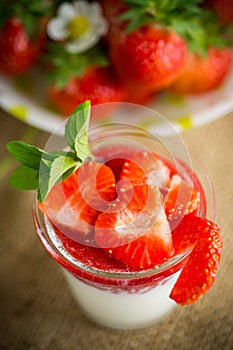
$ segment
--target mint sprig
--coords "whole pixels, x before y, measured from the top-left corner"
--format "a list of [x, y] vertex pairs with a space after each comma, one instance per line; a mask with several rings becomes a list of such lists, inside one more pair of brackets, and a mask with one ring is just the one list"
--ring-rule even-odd
[[21, 141], [10, 141], [7, 145], [7, 149], [13, 157], [21, 163], [21, 164], [15, 171], [10, 178], [9, 182], [14, 188], [24, 190], [37, 190], [38, 194], [38, 199], [42, 202], [55, 184], [63, 180], [69, 176], [82, 165], [85, 159], [92, 156], [89, 146], [88, 137], [88, 132], [90, 116], [90, 101], [86, 101], [77, 107], [68, 120], [65, 127], [65, 133], [64, 137], [71, 150], [67, 152], [63, 151], [47, 152], [41, 149], [23, 142]]

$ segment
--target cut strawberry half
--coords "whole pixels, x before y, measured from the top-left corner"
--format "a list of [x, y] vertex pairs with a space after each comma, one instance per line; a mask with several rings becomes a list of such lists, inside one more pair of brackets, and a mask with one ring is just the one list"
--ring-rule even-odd
[[185, 181], [178, 175], [173, 175], [168, 190], [167, 195], [166, 193], [164, 204], [166, 215], [172, 226], [172, 228], [176, 226], [177, 223], [182, 220], [183, 216], [192, 213], [196, 213], [200, 203], [200, 193], [194, 188]]
[[66, 235], [75, 240], [81, 239], [83, 235], [88, 236], [94, 229], [95, 220], [96, 220], [100, 212], [104, 210], [112, 200], [116, 199], [116, 187], [114, 174], [110, 168], [103, 164], [93, 161], [82, 164], [80, 168], [64, 181], [54, 186], [44, 201], [40, 206], [43, 211], [47, 215], [54, 225]]
[[130, 268], [137, 270], [152, 268], [160, 264], [170, 257], [173, 253], [172, 239], [169, 226], [162, 204], [160, 192], [157, 187], [153, 188], [145, 184], [140, 186], [135, 186], [130, 190], [120, 187], [125, 197], [118, 198], [112, 206], [105, 212], [100, 214], [95, 224], [95, 238], [98, 244], [108, 252], [111, 256], [127, 265]]
[[[100, 149], [95, 152], [96, 157], [102, 158], [106, 163], [106, 165], [112, 169], [115, 176], [116, 180], [123, 179], [130, 180], [131, 183], [137, 185], [143, 182], [147, 181], [148, 185], [157, 186], [161, 189], [165, 189], [170, 183], [171, 175], [170, 164], [165, 164], [165, 161], [157, 156], [155, 153], [141, 149], [136, 149], [132, 147], [128, 146], [121, 147], [120, 144], [117, 149], [114, 147], [108, 147], [103, 154], [103, 151]], [[172, 174], [176, 171], [172, 168]]]
[[173, 232], [173, 242], [175, 249], [175, 253], [182, 252], [187, 249], [193, 247], [189, 257], [180, 275], [171, 292], [170, 297], [180, 305], [186, 305], [191, 304], [198, 300], [207, 292], [214, 282], [219, 263], [222, 246], [221, 232], [219, 227], [214, 223], [206, 219], [187, 214], [183, 219], [178, 227]]
[[154, 153], [145, 151], [137, 152], [133, 154], [131, 159], [124, 162], [121, 173], [121, 179], [125, 179], [129, 180], [132, 184], [137, 185], [143, 182], [145, 182], [149, 185], [153, 186], [157, 186], [161, 189], [165, 189], [170, 181], [170, 170]]

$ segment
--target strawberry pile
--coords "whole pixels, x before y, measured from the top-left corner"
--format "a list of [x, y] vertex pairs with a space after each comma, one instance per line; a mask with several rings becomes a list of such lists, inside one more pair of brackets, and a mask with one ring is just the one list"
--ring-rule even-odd
[[[85, 8], [84, 2], [92, 7], [92, 2], [78, 0], [69, 2], [58, 0], [51, 1], [39, 0], [31, 2], [24, 0], [13, 0], [8, 4], [0, 0], [1, 11], [0, 20], [0, 73], [15, 77], [39, 66], [40, 80], [46, 78], [48, 86], [46, 93], [48, 99], [63, 115], [70, 115], [78, 104], [88, 99], [92, 101], [92, 105], [107, 102], [130, 102], [145, 104], [165, 89], [184, 94], [204, 93], [217, 87], [229, 73], [232, 60], [231, 48], [232, 44], [233, 6], [230, 0], [202, 0], [162, 2], [157, 0], [102, 0], [98, 2], [99, 8], [93, 5], [94, 15], [88, 16], [88, 10], [80, 15], [76, 5], [80, 2], [80, 7]], [[95, 36], [101, 26], [99, 21], [87, 36], [90, 20], [102, 12], [104, 16], [101, 20], [103, 24], [98, 41]], [[79, 43], [77, 52], [73, 44], [83, 37], [92, 44]], [[56, 18], [56, 30], [49, 29]], [[62, 23], [61, 18], [71, 21]], [[60, 35], [62, 31], [66, 34], [64, 38]]]
[[181, 305], [188, 305], [200, 299], [213, 284], [218, 266], [222, 247], [221, 233], [218, 226], [206, 219], [199, 216], [205, 205], [200, 183], [195, 177], [194, 183], [199, 184], [195, 188], [182, 178], [169, 163], [153, 153], [125, 147], [121, 149], [104, 149], [95, 155], [102, 162], [95, 160], [87, 161], [67, 178], [53, 187], [43, 202], [38, 205], [54, 225], [57, 234], [61, 236], [64, 246], [71, 254], [77, 258], [81, 255], [86, 257], [96, 256], [101, 269], [107, 258], [120, 265], [119, 269], [125, 266], [125, 271], [140, 271], [155, 268], [177, 255], [190, 252], [180, 275], [172, 290], [170, 297]]

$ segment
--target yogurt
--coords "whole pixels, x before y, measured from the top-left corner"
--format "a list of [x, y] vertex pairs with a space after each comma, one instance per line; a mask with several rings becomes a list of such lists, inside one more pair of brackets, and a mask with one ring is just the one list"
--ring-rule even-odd
[[63, 269], [64, 273], [72, 292], [73, 296], [87, 315], [96, 322], [108, 327], [124, 330], [129, 330], [141, 328], [148, 326], [157, 322], [166, 314], [173, 310], [176, 304], [173, 300], [168, 297], [180, 273], [178, 272], [164, 280], [159, 284], [148, 291], [137, 291], [129, 293], [125, 291], [114, 293], [109, 291], [101, 290], [93, 286], [84, 283], [66, 270]]

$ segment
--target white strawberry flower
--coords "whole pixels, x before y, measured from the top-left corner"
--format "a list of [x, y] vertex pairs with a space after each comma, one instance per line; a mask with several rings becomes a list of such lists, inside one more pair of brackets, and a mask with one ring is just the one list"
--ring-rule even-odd
[[106, 19], [102, 16], [102, 10], [100, 4], [96, 2], [89, 3], [85, 0], [82, 0], [71, 3], [65, 2], [60, 5], [57, 10], [57, 16], [51, 19], [47, 26], [47, 33], [50, 38], [55, 41], [65, 41], [64, 45], [67, 51], [71, 53], [79, 53], [85, 51], [95, 45], [107, 32], [108, 27]]

